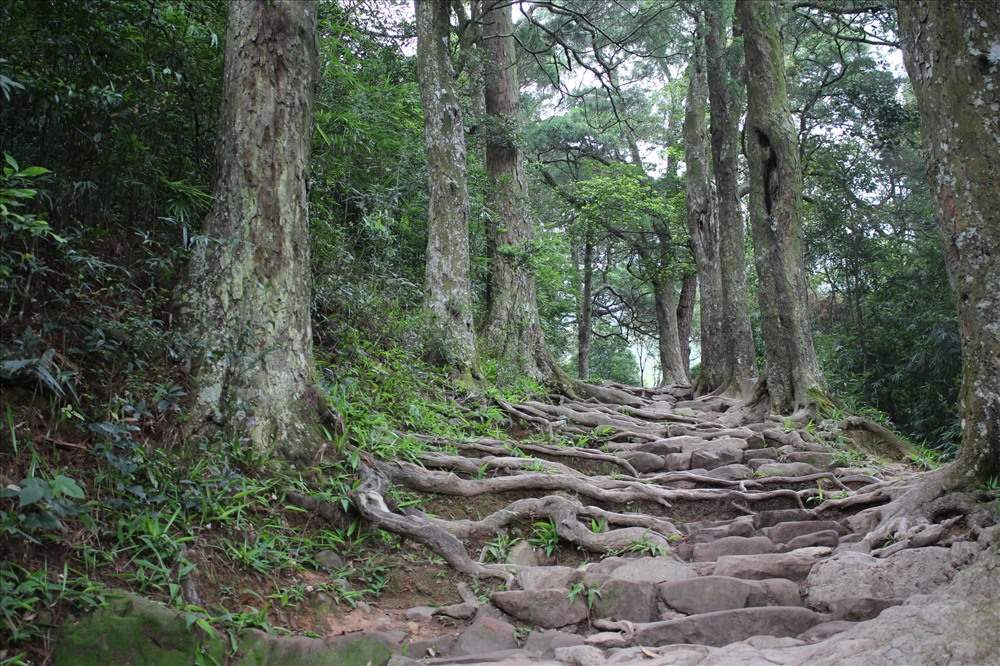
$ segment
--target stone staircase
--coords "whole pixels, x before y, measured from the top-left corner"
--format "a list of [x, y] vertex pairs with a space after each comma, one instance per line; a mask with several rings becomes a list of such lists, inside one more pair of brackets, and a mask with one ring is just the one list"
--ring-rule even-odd
[[[555, 495], [579, 502], [579, 508], [552, 518], [564, 541], [553, 559], [521, 541], [498, 567], [511, 575], [487, 596], [472, 594], [462, 582], [463, 603], [453, 607], [411, 609], [407, 617], [428, 625], [455, 617], [466, 623], [429, 640], [401, 641], [392, 666], [427, 664], [699, 664], [816, 663], [839, 650], [846, 664], [852, 658], [846, 637], [886, 609], [947, 584], [988, 547], [992, 529], [957, 518], [927, 527], [926, 543], [911, 539], [905, 548], [865, 541], [872, 521], [864, 512], [888, 499], [880, 492], [896, 478], [916, 473], [902, 463], [880, 470], [842, 467], [816, 427], [798, 428], [771, 416], [748, 424], [746, 415], [734, 415], [736, 401], [720, 396], [692, 399], [686, 386], [654, 391], [612, 387], [624, 397], [620, 402], [566, 400], [556, 405], [534, 402], [507, 406], [513, 418], [558, 438], [600, 435], [602, 446], [535, 446], [533, 451], [495, 440], [459, 450], [474, 466], [489, 455], [491, 477], [522, 478], [524, 491], [540, 498]], [[604, 540], [579, 539], [579, 521], [590, 510], [606, 517]], [[540, 460], [531, 466], [496, 462], [502, 448], [509, 458]], [[442, 464], [467, 481], [461, 492], [468, 496], [471, 481], [458, 463]], [[454, 534], [471, 534], [455, 520], [434, 523]], [[546, 462], [556, 463], [548, 483], [533, 477]], [[528, 524], [531, 514], [519, 514], [502, 529]], [[436, 490], [446, 496], [458, 485], [442, 483]], [[558, 478], [574, 479], [560, 489]], [[505, 493], [519, 485], [505, 481]], [[467, 538], [470, 552], [480, 543]], [[587, 551], [586, 561], [579, 562], [579, 550]]]

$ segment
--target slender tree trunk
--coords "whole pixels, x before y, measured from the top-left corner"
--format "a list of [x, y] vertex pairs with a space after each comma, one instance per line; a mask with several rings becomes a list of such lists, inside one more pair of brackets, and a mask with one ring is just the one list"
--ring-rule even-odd
[[708, 93], [701, 36], [702, 26], [699, 20], [695, 41], [695, 46], [689, 69], [689, 86], [683, 128], [685, 167], [687, 222], [698, 275], [701, 309], [701, 367], [697, 384], [698, 391], [705, 392], [712, 391], [726, 381], [725, 351], [723, 345], [721, 310], [722, 288], [719, 254], [719, 229], [711, 190], [706, 121], [706, 106]]
[[588, 233], [584, 240], [582, 263], [582, 279], [578, 325], [578, 353], [577, 364], [578, 378], [582, 381], [589, 381], [589, 358], [592, 345], [593, 331], [592, 321], [593, 303], [592, 285], [593, 281], [593, 242]]
[[950, 280], [958, 312], [963, 358], [963, 382], [960, 396], [963, 421], [963, 443], [958, 462], [961, 471], [974, 483], [1000, 477], [1000, 187], [1000, 112], [1000, 8], [994, 0], [907, 1], [896, 3], [905, 64], [918, 102], [930, 184], [936, 198], [938, 221]]
[[680, 293], [677, 308], [678, 336], [681, 357], [687, 379], [690, 380], [690, 340], [696, 294], [697, 294], [698, 279], [696, 275], [690, 274], [682, 278]]
[[437, 361], [452, 369], [455, 375], [469, 379], [479, 375], [473, 325], [470, 279], [469, 210], [466, 170], [466, 147], [460, 104], [454, 89], [454, 78], [448, 45], [450, 33], [450, 8], [447, 0], [414, 0], [418, 37], [417, 50], [417, 67], [424, 113], [429, 192], [428, 235], [423, 306], [436, 347], [434, 353]]
[[191, 425], [196, 431], [211, 420], [229, 437], [235, 437], [262, 454], [278, 451], [293, 458], [311, 453], [316, 397], [311, 388], [313, 365], [310, 313], [310, 258], [307, 184], [317, 63], [315, 2], [295, 0], [232, 0], [227, 31], [215, 203], [204, 223], [205, 242], [195, 247], [179, 297], [182, 323], [195, 346], [190, 358], [192, 391]]
[[653, 281], [654, 295], [654, 303], [656, 312], [658, 333], [658, 347], [661, 371], [661, 385], [687, 384], [687, 377], [681, 355], [678, 337], [677, 306], [678, 299], [673, 281], [662, 278], [658, 278]]
[[490, 126], [487, 130], [486, 163], [488, 178], [488, 206], [491, 212], [487, 224], [488, 242], [492, 249], [488, 270], [491, 300], [483, 333], [493, 353], [520, 372], [540, 380], [548, 379], [559, 372], [546, 348], [537, 310], [535, 279], [532, 266], [533, 223], [528, 214], [527, 187], [522, 152], [518, 142], [519, 89], [517, 84], [511, 3], [500, 0], [488, 0], [484, 10], [483, 41], [487, 55], [485, 78], [486, 110]]
[[750, 178], [751, 214], [756, 269], [760, 282], [760, 304], [765, 347], [766, 377], [772, 412], [789, 413], [813, 404], [812, 391], [821, 387], [821, 377], [814, 349], [808, 309], [800, 214], [801, 181], [796, 132], [788, 105], [782, 49], [772, 3], [738, 0], [736, 4], [744, 35], [748, 105], [745, 139]]
[[731, 47], [727, 49], [724, 28], [723, 5], [717, 0], [709, 0], [704, 3], [707, 27], [706, 33], [707, 75], [709, 89], [712, 160], [716, 188], [719, 235], [719, 256], [721, 287], [720, 317], [727, 389], [738, 390], [745, 381], [756, 377], [756, 358], [747, 303], [745, 229], [739, 202], [738, 169], [739, 141], [739, 123], [743, 100], [742, 64], [743, 60], [743, 44], [735, 38]]

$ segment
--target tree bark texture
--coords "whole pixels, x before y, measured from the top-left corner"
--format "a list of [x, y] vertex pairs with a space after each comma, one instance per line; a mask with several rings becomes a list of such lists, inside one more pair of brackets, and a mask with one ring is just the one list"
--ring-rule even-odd
[[588, 233], [584, 240], [582, 259], [581, 291], [578, 324], [578, 347], [577, 370], [578, 378], [582, 381], [589, 381], [589, 359], [593, 336], [593, 324], [592, 320], [593, 306], [593, 258], [594, 244]]
[[697, 293], [698, 280], [697, 275], [689, 274], [682, 277], [680, 292], [677, 307], [678, 336], [681, 358], [688, 380], [690, 380], [690, 340], [695, 301]]
[[298, 458], [310, 454], [315, 395], [311, 388], [313, 365], [310, 313], [310, 252], [308, 228], [308, 171], [317, 62], [315, 2], [296, 0], [233, 0], [229, 5], [215, 202], [203, 225], [206, 241], [195, 246], [184, 285], [179, 292], [181, 320], [191, 338], [192, 427], [197, 430], [211, 420], [225, 433], [262, 453], [277, 451]]
[[936, 210], [946, 263], [958, 313], [963, 359], [962, 401], [963, 441], [958, 464], [970, 480], [983, 482], [1000, 476], [1000, 158], [1000, 5], [994, 0], [905, 1], [896, 3], [904, 60], [919, 106], [929, 182], [936, 199]]
[[739, 389], [743, 382], [756, 376], [756, 358], [747, 302], [745, 228], [740, 206], [738, 181], [739, 125], [743, 102], [743, 85], [742, 78], [743, 44], [735, 35], [732, 45], [727, 49], [724, 25], [731, 16], [723, 16], [724, 5], [717, 0], [704, 2], [706, 21], [705, 37], [710, 108], [710, 131], [713, 169], [716, 188], [719, 235], [719, 256], [721, 287], [720, 317], [727, 389]]
[[722, 287], [719, 257], [719, 229], [710, 182], [710, 172], [706, 122], [707, 86], [702, 38], [702, 25], [699, 20], [695, 36], [695, 46], [689, 67], [689, 84], [682, 132], [684, 144], [687, 223], [697, 271], [700, 294], [700, 323], [701, 363], [697, 386], [699, 391], [711, 391], [724, 383], [726, 378], [721, 311]]
[[517, 79], [511, 3], [500, 0], [490, 0], [484, 8], [483, 41], [487, 56], [485, 66], [485, 92], [488, 121], [486, 144], [486, 165], [488, 180], [487, 204], [488, 208], [487, 234], [492, 256], [488, 257], [488, 279], [490, 287], [490, 305], [483, 333], [493, 354], [521, 372], [536, 379], [545, 380], [557, 373], [554, 362], [546, 349], [537, 309], [535, 278], [532, 265], [533, 223], [528, 214], [527, 187], [522, 151], [518, 143], [518, 114], [520, 97]]
[[428, 235], [423, 306], [435, 346], [435, 358], [457, 375], [469, 378], [479, 375], [473, 324], [470, 278], [469, 207], [466, 171], [466, 145], [460, 104], [454, 89], [454, 75], [448, 46], [450, 31], [450, 8], [448, 0], [415, 0], [417, 31], [417, 68], [423, 105], [429, 193]]
[[801, 178], [796, 132], [788, 105], [782, 49], [772, 3], [749, 0], [737, 0], [736, 6], [743, 32], [748, 100], [745, 140], [750, 178], [750, 213], [755, 254], [755, 265], [760, 283], [760, 304], [765, 351], [766, 377], [772, 412], [789, 413], [813, 403], [812, 391], [821, 387], [821, 377], [814, 349], [808, 308], [800, 214]]
[[676, 282], [659, 276], [652, 280], [658, 332], [658, 348], [661, 371], [660, 383], [665, 386], [689, 383], [680, 349], [677, 315], [678, 296], [675, 288]]

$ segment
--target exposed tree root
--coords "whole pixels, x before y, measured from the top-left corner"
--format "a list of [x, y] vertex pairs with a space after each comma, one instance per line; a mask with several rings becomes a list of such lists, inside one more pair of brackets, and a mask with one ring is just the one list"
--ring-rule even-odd
[[[995, 522], [995, 517], [983, 500], [987, 497], [967, 492], [965, 488], [966, 481], [953, 464], [937, 470], [918, 475], [901, 483], [883, 486], [869, 494], [872, 499], [889, 499], [888, 503], [862, 511], [851, 518], [849, 522], [853, 530], [866, 532], [864, 541], [878, 553], [884, 556], [909, 547], [918, 547], [937, 540], [942, 532], [936, 524], [960, 516], [977, 528]], [[891, 544], [891, 549], [879, 547], [887, 543]]]
[[700, 489], [666, 489], [634, 480], [603, 477], [584, 477], [531, 473], [485, 479], [464, 479], [452, 473], [428, 470], [410, 463], [398, 461], [393, 463], [375, 462], [379, 470], [394, 482], [422, 492], [468, 497], [491, 493], [539, 490], [573, 492], [602, 502], [621, 503], [648, 501], [670, 508], [672, 501], [707, 501], [738, 500], [750, 502], [766, 501], [777, 498], [793, 499], [800, 508], [804, 508], [800, 493], [787, 489], [758, 492], [748, 492], [726, 488]]
[[448, 445], [460, 449], [469, 450], [501, 456], [515, 453], [515, 448], [524, 451], [555, 457], [562, 457], [593, 462], [606, 462], [621, 467], [632, 476], [640, 475], [626, 459], [593, 449], [581, 447], [560, 447], [519, 441], [515, 442], [506, 442], [502, 440], [483, 438], [469, 442], [430, 437], [424, 437], [417, 435], [416, 437], [437, 445]]
[[[671, 521], [641, 514], [609, 512], [568, 498], [553, 495], [544, 497], [518, 500], [478, 521], [468, 520], [445, 520], [418, 514], [424, 519], [438, 526], [461, 539], [475, 539], [491, 535], [515, 522], [546, 517], [551, 519], [560, 538], [591, 552], [602, 553], [621, 551], [638, 542], [645, 541], [666, 548], [673, 535], [681, 536]], [[603, 520], [609, 525], [620, 525], [625, 527], [596, 533], [580, 521], [580, 516]]]
[[584, 476], [582, 473], [561, 463], [534, 458], [526, 458], [506, 456], [495, 456], [491, 455], [475, 458], [449, 455], [441, 452], [429, 452], [420, 455], [420, 460], [425, 466], [429, 467], [450, 469], [469, 474], [476, 474], [484, 469], [502, 470], [506, 471], [525, 470], [540, 471], [551, 474], [562, 474], [572, 476]]
[[[353, 504], [361, 515], [372, 525], [423, 544], [442, 557], [456, 570], [471, 576], [500, 579], [509, 582], [512, 576], [508, 569], [500, 565], [485, 565], [470, 558], [462, 542], [446, 530], [420, 516], [406, 516], [394, 513], [386, 505], [384, 494], [389, 486], [388, 478], [380, 472], [373, 458], [367, 454], [362, 454], [359, 466], [360, 485], [350, 495]], [[317, 511], [320, 515], [329, 510], [330, 503], [303, 495], [289, 494], [289, 500], [304, 508]]]

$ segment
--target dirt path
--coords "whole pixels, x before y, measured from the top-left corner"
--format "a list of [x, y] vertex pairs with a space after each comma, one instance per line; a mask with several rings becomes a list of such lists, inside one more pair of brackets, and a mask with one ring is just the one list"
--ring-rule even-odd
[[[886, 464], [877, 469], [852, 468], [842, 446], [830, 448], [838, 432], [828, 424], [798, 428], [775, 417], [752, 419], [725, 397], [692, 398], [686, 386], [647, 390], [616, 386], [606, 402], [593, 399], [503, 405], [515, 422], [547, 436], [527, 441], [487, 439], [459, 442], [430, 439], [421, 465], [363, 458], [361, 486], [352, 498], [370, 523], [428, 546], [463, 576], [441, 583], [458, 587], [462, 602], [442, 607], [415, 607], [403, 613], [401, 651], [392, 664], [692, 664], [812, 663], [817, 657], [810, 649], [909, 599], [947, 583], [983, 549], [991, 518], [973, 504], [949, 501], [890, 540], [871, 538], [880, 510], [917, 471], [904, 463]], [[387, 491], [394, 486], [430, 496], [423, 510], [394, 508]]]

